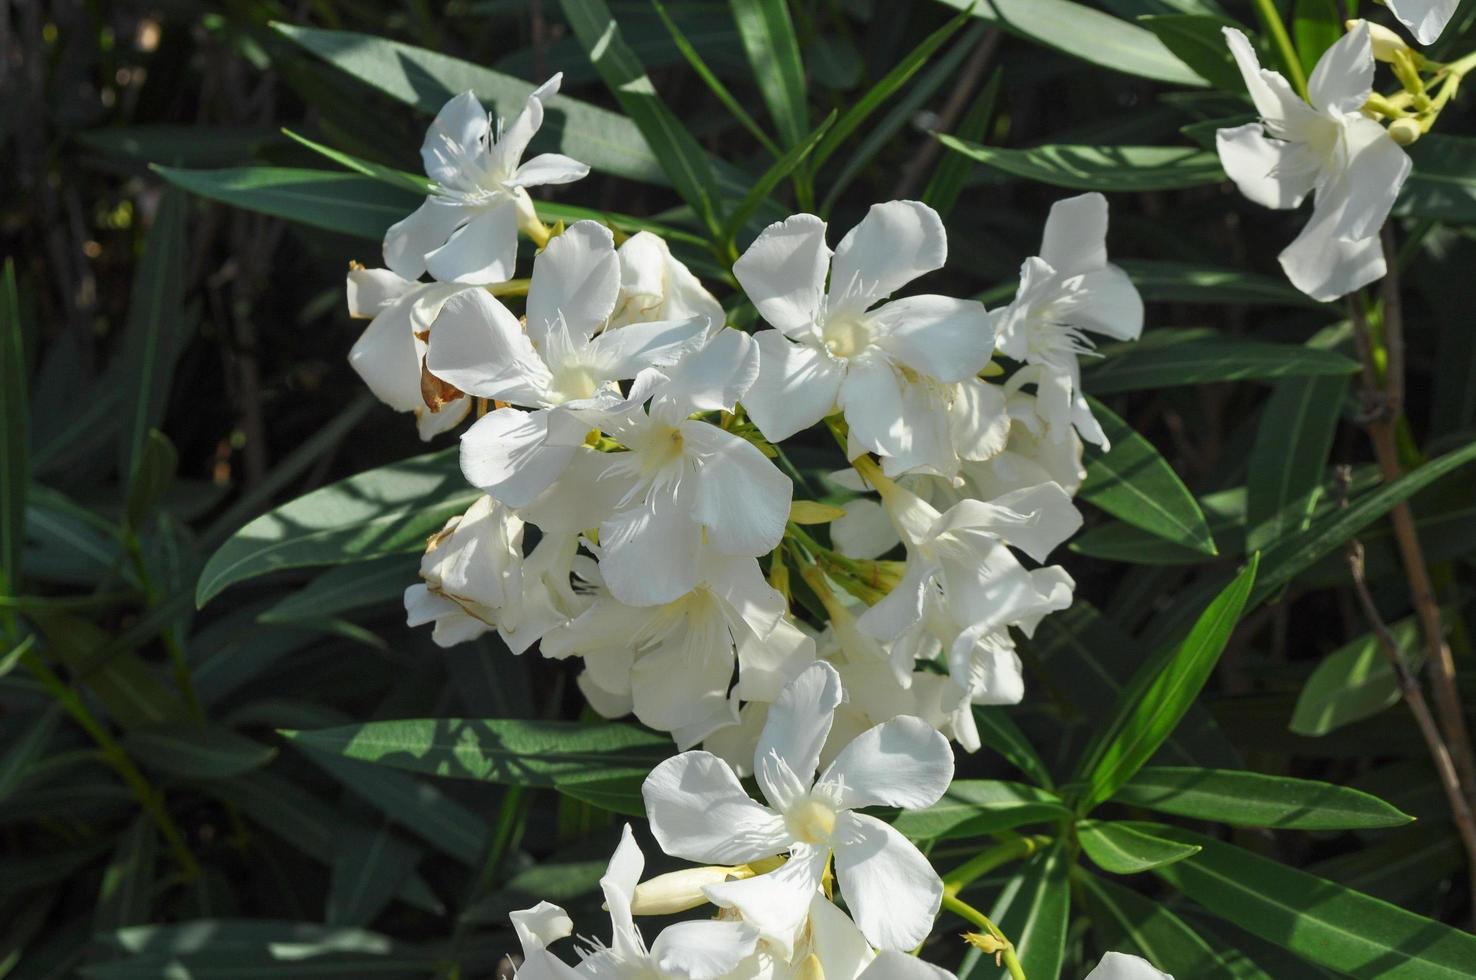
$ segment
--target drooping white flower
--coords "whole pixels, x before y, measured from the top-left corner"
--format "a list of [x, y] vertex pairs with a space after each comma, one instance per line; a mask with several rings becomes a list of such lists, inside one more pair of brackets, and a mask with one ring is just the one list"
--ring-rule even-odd
[[1217, 147], [1224, 170], [1246, 197], [1269, 208], [1296, 208], [1310, 192], [1315, 197], [1312, 217], [1295, 240], [1280, 255], [1280, 263], [1293, 285], [1316, 300], [1332, 301], [1384, 276], [1386, 269], [1379, 233], [1411, 168], [1409, 157], [1378, 122], [1361, 111], [1371, 94], [1375, 67], [1366, 22], [1346, 34], [1321, 56], [1307, 84], [1310, 104], [1299, 97], [1280, 73], [1261, 68], [1251, 43], [1239, 30], [1224, 28], [1226, 38], [1262, 121], [1217, 131]]
[[618, 249], [620, 268], [620, 299], [609, 321], [610, 328], [652, 321], [675, 321], [697, 318], [709, 320], [714, 327], [723, 323], [725, 315], [721, 305], [684, 264], [673, 256], [665, 240], [649, 232], [642, 231], [628, 238]]
[[588, 174], [588, 166], [558, 153], [541, 154], [523, 164], [522, 155], [543, 122], [544, 101], [557, 94], [562, 75], [556, 75], [530, 94], [520, 114], [504, 130], [500, 119], [495, 123], [472, 92], [466, 91], [447, 102], [429, 128], [421, 150], [422, 161], [433, 186], [421, 207], [389, 229], [384, 240], [384, 263], [403, 278], [415, 280], [428, 270], [436, 280], [482, 285], [506, 281], [514, 277], [519, 223], [537, 221], [526, 187], [572, 182]]
[[458, 424], [466, 416], [471, 402], [463, 394], [426, 377], [424, 363], [430, 329], [444, 302], [464, 287], [458, 284], [423, 283], [407, 280], [389, 270], [354, 267], [348, 272], [346, 294], [349, 315], [372, 320], [350, 350], [349, 362], [377, 398], [398, 412], [414, 412], [420, 437], [426, 441]]
[[[702, 544], [723, 555], [755, 557], [771, 552], [782, 540], [793, 490], [792, 482], [752, 443], [710, 422], [690, 417], [701, 412], [733, 412], [738, 398], [747, 391], [758, 369], [758, 351], [751, 336], [726, 328], [660, 376], [653, 371], [636, 380], [627, 411], [606, 418], [605, 430], [627, 450], [600, 455], [603, 471], [597, 479], [622, 491], [617, 511], [600, 524], [601, 572], [612, 594], [629, 605], [655, 605], [675, 601], [698, 585]], [[640, 328], [628, 325], [615, 334]]]
[[934, 295], [915, 296], [882, 303], [886, 297], [919, 276], [942, 267], [947, 255], [946, 235], [940, 218], [930, 207], [912, 200], [875, 205], [832, 253], [825, 240], [826, 224], [814, 215], [799, 214], [767, 227], [734, 265], [734, 274], [765, 320], [776, 329], [756, 334], [761, 353], [759, 376], [743, 405], [766, 438], [776, 443], [841, 409], [855, 443], [883, 457], [890, 473], [923, 467], [952, 477], [959, 459], [986, 458], [1003, 447], [1002, 402], [997, 390], [976, 378], [994, 350], [994, 335], [982, 303]]
[[1107, 261], [1108, 204], [1100, 193], [1090, 193], [1055, 202], [1046, 221], [1040, 253], [1022, 264], [1020, 285], [1012, 303], [998, 314], [1000, 352], [1037, 369], [1027, 376], [1036, 385], [1039, 410], [1059, 438], [1074, 424], [1084, 439], [1106, 446], [1106, 440], [1081, 394], [1079, 356], [1094, 349], [1088, 333], [1101, 334], [1117, 340], [1135, 340], [1142, 332], [1144, 313], [1142, 298], [1124, 271]]
[[522, 980], [582, 980], [582, 974], [573, 967], [563, 962], [546, 948], [552, 942], [570, 936], [572, 932], [572, 921], [562, 908], [545, 901], [531, 908], [512, 912], [510, 918], [521, 943], [524, 959], [516, 974]]
[[611, 944], [590, 950], [579, 967], [579, 975], [597, 980], [716, 980], [729, 976], [753, 951], [760, 932], [751, 925], [737, 921], [703, 920], [676, 923], [662, 931], [648, 949], [632, 917], [631, 903], [644, 867], [644, 857], [635, 841], [629, 825], [625, 825], [620, 842], [600, 883], [611, 918], [612, 934]]
[[927, 807], [939, 799], [953, 778], [953, 756], [944, 738], [921, 719], [902, 717], [870, 729], [846, 747], [816, 780], [819, 757], [841, 698], [840, 677], [831, 665], [817, 661], [790, 683], [771, 708], [754, 759], [756, 777], [769, 806], [751, 800], [730, 766], [709, 752], [684, 752], [655, 767], [642, 788], [653, 833], [666, 853], [701, 863], [744, 864], [787, 852], [788, 860], [773, 872], [707, 887], [706, 893], [716, 905], [734, 909], [788, 957], [833, 855], [840, 889], [860, 929], [872, 945], [885, 949], [911, 949], [927, 935], [941, 903], [942, 883], [929, 863], [906, 838], [882, 821], [855, 811], [865, 806]]
[[[595, 582], [585, 584], [595, 595], [587, 610], [545, 635], [541, 650], [549, 658], [583, 657], [586, 669], [578, 682], [593, 707], [608, 718], [633, 712], [643, 724], [676, 735], [680, 749], [697, 743], [713, 729], [730, 723], [739, 697], [775, 690], [813, 658], [813, 643], [785, 619], [786, 600], [765, 581], [756, 559], [721, 555], [702, 548], [698, 586], [673, 602], [643, 607], [626, 605]], [[735, 665], [740, 679], [735, 689], [733, 682]]]
[[1172, 976], [1156, 969], [1147, 961], [1137, 956], [1115, 952], [1107, 952], [1099, 963], [1087, 976], [1084, 980], [1175, 980]]
[[1412, 32], [1421, 45], [1432, 45], [1438, 39], [1459, 6], [1459, 0], [1384, 0], [1385, 4], [1402, 24]]
[[623, 402], [616, 381], [633, 378], [644, 368], [672, 363], [705, 337], [709, 322], [704, 318], [634, 324], [618, 330], [604, 329], [620, 291], [620, 268], [610, 230], [592, 221], [579, 221], [551, 241], [535, 260], [526, 309], [526, 328], [497, 300], [480, 289], [463, 293], [444, 303], [431, 336], [425, 365], [432, 374], [470, 395], [511, 403], [481, 418], [462, 436], [462, 469], [470, 482], [513, 507], [527, 506], [563, 472], [591, 429], [598, 426], [603, 412]]

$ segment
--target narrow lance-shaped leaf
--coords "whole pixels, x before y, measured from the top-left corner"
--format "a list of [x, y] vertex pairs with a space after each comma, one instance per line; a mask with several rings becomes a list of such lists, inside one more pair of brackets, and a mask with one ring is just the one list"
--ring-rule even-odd
[[158, 845], [158, 834], [153, 818], [146, 814], [140, 814], [120, 837], [111, 859], [103, 872], [94, 919], [95, 931], [107, 931], [148, 922], [152, 906]]
[[721, 234], [724, 241], [732, 242], [742, 227], [778, 184], [800, 167], [835, 121], [837, 112], [833, 110], [808, 137], [797, 143], [769, 168], [737, 206], [725, 224]]
[[5, 461], [0, 467], [0, 590], [12, 595], [19, 594], [21, 582], [21, 558], [24, 546], [27, 486], [30, 473], [28, 435], [29, 417], [24, 342], [13, 259], [7, 259], [0, 285], [0, 458]]
[[945, 133], [936, 137], [949, 148], [1006, 174], [1062, 188], [1111, 192], [1172, 190], [1217, 183], [1225, 179], [1217, 155], [1190, 147], [1146, 146], [1047, 145], [1024, 149], [993, 147], [958, 139]]
[[[931, 206], [946, 220], [956, 204], [973, 164], [965, 154], [950, 153], [942, 155], [923, 194], [923, 201]], [[996, 69], [952, 135], [959, 139], [976, 142], [984, 138], [990, 124], [995, 119], [995, 110], [1003, 77], [1003, 69]]]
[[1209, 555], [1217, 554], [1212, 534], [1196, 501], [1168, 464], [1151, 444], [1106, 407], [1091, 399], [1092, 410], [1112, 444], [1110, 451], [1104, 454], [1094, 448], [1088, 452], [1087, 475], [1079, 491], [1080, 497], [1125, 522], [1170, 541]]
[[1246, 567], [1201, 616], [1190, 633], [1166, 661], [1156, 657], [1144, 665], [1119, 702], [1117, 719], [1102, 732], [1084, 755], [1082, 772], [1087, 784], [1078, 808], [1083, 814], [1110, 797], [1148, 761], [1181, 720], [1209, 678], [1245, 606], [1255, 579], [1260, 556], [1253, 556]]
[[1383, 980], [1467, 980], [1476, 961], [1476, 937], [1321, 878], [1285, 866], [1254, 853], [1186, 830], [1155, 825], [1153, 833], [1203, 849], [1191, 859], [1155, 869], [1154, 873], [1206, 908], [1249, 932], [1311, 961], [1353, 977]]
[[1125, 822], [1085, 820], [1077, 823], [1077, 837], [1085, 853], [1097, 866], [1110, 873], [1124, 875], [1135, 874], [1191, 857], [1199, 851], [1199, 847], [1163, 839]]
[[1200, 76], [1222, 92], [1241, 93], [1245, 88], [1240, 73], [1224, 40], [1223, 27], [1236, 25], [1231, 21], [1213, 16], [1187, 14], [1141, 15], [1137, 22], [1150, 31], [1176, 56]]
[[893, 823], [894, 827], [914, 841], [948, 839], [981, 836], [1031, 823], [1055, 822], [1071, 814], [1054, 794], [1024, 784], [993, 780], [955, 780], [940, 800], [929, 808], [902, 812]]
[[1240, 771], [1190, 767], [1150, 767], [1141, 770], [1112, 796], [1116, 801], [1175, 815], [1233, 825], [1305, 830], [1344, 830], [1402, 826], [1413, 819], [1388, 803], [1359, 790], [1318, 781]]
[[1211, 330], [1183, 330], [1161, 329], [1150, 331], [1142, 341], [1109, 345], [1101, 350], [1102, 359], [1091, 362], [1082, 373], [1083, 387], [1094, 395], [1098, 395], [1192, 385], [1218, 381], [1255, 380], [1313, 376], [1332, 376], [1345, 378], [1358, 370], [1357, 362], [1333, 351], [1226, 336]]
[[[1373, 716], [1400, 700], [1398, 681], [1378, 636], [1370, 632], [1329, 654], [1319, 663], [1301, 689], [1288, 728], [1295, 733], [1308, 736], [1322, 736], [1343, 726]], [[1424, 646], [1419, 642], [1418, 620], [1412, 616], [1389, 626], [1396, 646], [1412, 671], [1423, 661]]]
[[371, 922], [393, 900], [422, 856], [421, 850], [396, 836], [387, 821], [374, 831], [363, 828], [346, 828], [337, 838], [329, 890], [325, 911], [325, 924], [337, 926], [364, 926]]
[[730, 0], [730, 4], [755, 81], [774, 121], [782, 142], [790, 146], [799, 145], [809, 128], [805, 78], [798, 43], [786, 0]]
[[[1018, 867], [1014, 875], [1002, 888], [990, 916], [1016, 948], [1019, 960], [1026, 977], [1059, 977], [1064, 959], [1070, 906], [1069, 863], [1064, 852], [1064, 842], [1058, 842]], [[971, 951], [959, 973], [960, 980], [991, 980], [1002, 975], [992, 957], [975, 956]]]

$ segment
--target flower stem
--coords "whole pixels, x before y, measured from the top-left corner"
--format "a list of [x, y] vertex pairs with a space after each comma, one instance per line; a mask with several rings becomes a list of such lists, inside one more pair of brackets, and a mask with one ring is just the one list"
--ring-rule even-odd
[[1011, 861], [1029, 857], [1050, 842], [1050, 838], [1040, 835], [1014, 837], [982, 851], [944, 876], [945, 894], [955, 895], [976, 879]]
[[1026, 976], [1016, 954], [1015, 948], [995, 924], [984, 914], [946, 891], [942, 899], [942, 907], [987, 931], [995, 940], [1002, 944], [1000, 955], [1013, 980], [1026, 980]]
[[1308, 95], [1307, 77], [1281, 16], [1273, 0], [1254, 0], [1256, 11], [1264, 27], [1270, 36], [1284, 67], [1286, 75], [1302, 98], [1306, 99]]

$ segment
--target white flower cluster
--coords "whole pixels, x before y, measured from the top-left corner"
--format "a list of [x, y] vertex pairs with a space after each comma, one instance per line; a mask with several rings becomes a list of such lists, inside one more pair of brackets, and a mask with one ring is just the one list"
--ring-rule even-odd
[[[733, 266], [732, 273], [768, 327], [750, 333], [727, 326], [725, 310], [659, 237], [645, 231], [618, 242], [609, 228], [587, 219], [553, 232], [538, 220], [526, 187], [581, 177], [583, 165], [554, 154], [520, 162], [558, 77], [533, 92], [518, 119], [502, 131], [469, 93], [450, 100], [430, 128], [422, 152], [433, 189], [422, 207], [387, 233], [384, 269], [349, 272], [350, 310], [374, 316], [350, 360], [384, 402], [416, 413], [422, 437], [447, 430], [480, 406], [461, 440], [461, 470], [486, 495], [432, 539], [406, 603], [410, 624], [434, 623], [434, 640], [447, 646], [495, 629], [514, 651], [583, 660], [580, 688], [602, 715], [634, 715], [687, 748], [703, 741], [746, 774], [760, 728], [783, 686], [818, 658], [839, 668], [848, 694], [838, 731], [853, 734], [898, 715], [918, 716], [971, 751], [979, 746], [971, 706], [1019, 702], [1024, 687], [1011, 631], [1031, 633], [1044, 614], [1069, 606], [1074, 582], [1059, 566], [1026, 567], [1018, 553], [1039, 564], [1081, 525], [1070, 498], [1082, 481], [1082, 440], [1107, 445], [1080, 389], [1079, 359], [1095, 334], [1126, 341], [1141, 333], [1144, 307], [1131, 282], [1106, 259], [1107, 203], [1095, 193], [1057, 202], [1047, 221], [1040, 255], [1024, 262], [1016, 300], [992, 312], [974, 299], [894, 293], [946, 263], [947, 237], [937, 212], [913, 200], [878, 204], [831, 250], [823, 220], [801, 213], [766, 228]], [[826, 421], [852, 465], [833, 480], [857, 496], [836, 516], [825, 546], [791, 519], [795, 482], [774, 462], [782, 442]], [[827, 615], [822, 632], [796, 618], [791, 567]], [[514, 281], [518, 229], [542, 244], [527, 279]], [[1016, 364], [1002, 383], [996, 353]], [[521, 317], [503, 299], [525, 294]], [[879, 560], [900, 545], [906, 562]]]
[[[939, 800], [953, 778], [953, 757], [946, 740], [921, 718], [902, 716], [870, 728], [851, 740], [822, 771], [819, 762], [842, 700], [841, 677], [833, 666], [818, 661], [785, 687], [769, 712], [752, 763], [767, 806], [750, 798], [731, 766], [708, 752], [689, 750], [653, 770], [642, 788], [652, 832], [665, 854], [704, 864], [641, 881], [645, 860], [628, 826], [601, 882], [611, 921], [611, 942], [585, 941], [578, 967], [570, 966], [547, 948], [573, 931], [565, 910], [546, 902], [512, 914], [524, 951], [521, 980], [720, 980], [951, 980], [953, 974], [906, 954], [925, 940], [940, 906], [944, 884], [918, 849], [890, 825], [857, 809], [876, 805], [918, 810]], [[1111, 952], [1088, 980], [1173, 980], [1138, 958]], [[676, 914], [710, 904], [718, 915], [669, 925], [647, 946], [634, 916]], [[835, 885], [850, 914], [832, 902], [832, 867]]]
[[[628, 834], [603, 881], [615, 936], [575, 970], [549, 957], [543, 945], [571, 928], [562, 911], [544, 905], [518, 915], [528, 959], [521, 975], [809, 977], [807, 959], [825, 960], [825, 977], [946, 976], [900, 953], [924, 940], [938, 911], [942, 882], [916, 848], [863, 806], [928, 807], [947, 789], [954, 769], [949, 739], [976, 750], [973, 705], [1018, 703], [1024, 684], [1013, 638], [1072, 602], [1073, 579], [1046, 558], [1081, 525], [1071, 498], [1083, 480], [1082, 442], [1107, 443], [1081, 391], [1079, 361], [1096, 335], [1131, 341], [1142, 331], [1143, 303], [1125, 274], [1106, 260], [1107, 201], [1094, 193], [1056, 203], [1012, 304], [990, 312], [978, 300], [894, 293], [946, 263], [947, 237], [937, 212], [914, 200], [876, 204], [832, 251], [822, 219], [802, 213], [767, 227], [733, 266], [733, 276], [766, 325], [752, 333], [729, 326], [724, 308], [656, 234], [620, 236], [593, 220], [549, 230], [539, 219], [526, 188], [580, 178], [585, 167], [557, 154], [520, 161], [559, 79], [538, 88], [504, 131], [469, 93], [450, 100], [432, 125], [422, 151], [432, 189], [424, 204], [385, 237], [385, 269], [349, 272], [350, 311], [373, 317], [350, 360], [381, 400], [416, 417], [423, 439], [477, 416], [461, 437], [461, 471], [484, 495], [431, 539], [405, 603], [410, 625], [433, 624], [433, 640], [446, 647], [495, 630], [514, 652], [582, 660], [579, 685], [595, 710], [671, 733], [683, 753], [654, 770], [644, 789], [653, 832], [668, 855], [715, 864], [680, 879], [723, 910], [718, 919], [668, 928], [648, 950], [630, 919], [643, 859]], [[794, 498], [780, 443], [823, 422], [849, 466], [831, 479], [854, 497], [844, 509]], [[540, 246], [526, 279], [515, 279], [519, 232]], [[755, 774], [769, 805], [749, 800], [738, 779]], [[851, 916], [828, 903], [832, 866]], [[805, 606], [826, 613], [815, 626], [795, 616]], [[829, 544], [811, 535], [815, 523], [831, 523]]]

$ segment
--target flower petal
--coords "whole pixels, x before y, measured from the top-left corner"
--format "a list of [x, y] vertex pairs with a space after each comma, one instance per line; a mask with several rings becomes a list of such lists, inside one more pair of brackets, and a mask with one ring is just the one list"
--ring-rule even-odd
[[902, 579], [878, 602], [866, 610], [857, 620], [858, 629], [885, 642], [895, 640], [922, 619], [926, 591], [938, 570], [936, 563], [918, 558], [909, 558]]
[[1411, 161], [1405, 150], [1396, 143], [1379, 123], [1371, 119], [1360, 118], [1350, 121], [1344, 133], [1351, 159], [1342, 177], [1347, 186], [1348, 205], [1341, 211], [1335, 234], [1341, 238], [1357, 239], [1377, 237], [1411, 169]]
[[462, 473], [470, 483], [511, 507], [521, 507], [530, 503], [560, 476], [574, 455], [575, 447], [548, 445], [548, 412], [542, 411], [529, 413], [513, 408], [501, 408], [479, 419], [462, 435], [460, 457]]
[[813, 346], [790, 341], [779, 330], [763, 330], [753, 336], [759, 352], [758, 375], [743, 400], [746, 411], [765, 438], [776, 443], [816, 423], [835, 410], [835, 401], [846, 370], [841, 364]]
[[813, 784], [821, 751], [831, 728], [835, 711], [842, 699], [841, 678], [834, 667], [823, 661], [815, 661], [786, 686], [772, 705], [755, 751], [755, 773], [760, 786], [771, 804], [785, 810], [792, 800], [792, 780], [797, 779], [803, 793]]
[[680, 623], [666, 633], [657, 646], [637, 659], [630, 673], [634, 712], [642, 723], [661, 731], [673, 731], [702, 723], [725, 707], [734, 671], [735, 655], [733, 639], [714, 600], [693, 604]]
[[674, 497], [664, 497], [657, 493], [649, 500], [617, 513], [601, 524], [600, 540], [603, 552], [599, 565], [611, 593], [623, 602], [639, 606], [657, 605], [674, 601], [692, 590], [698, 584], [698, 553], [701, 541], [701, 529], [690, 519], [690, 511]]
[[1288, 209], [1297, 207], [1311, 190], [1319, 173], [1313, 168], [1288, 166], [1288, 161], [1297, 157], [1302, 148], [1289, 142], [1267, 138], [1261, 122], [1252, 122], [1236, 127], [1217, 130], [1216, 147], [1223, 168], [1242, 194], [1253, 202], [1269, 208]]
[[1086, 980], [1174, 980], [1171, 976], [1156, 969], [1147, 961], [1137, 956], [1115, 952], [1108, 952], [1094, 969], [1087, 975]]
[[1105, 240], [1108, 226], [1108, 203], [1102, 194], [1094, 192], [1055, 201], [1046, 219], [1039, 256], [1061, 274], [1070, 276], [1101, 268], [1106, 264], [1107, 256]]
[[422, 284], [401, 277], [388, 269], [372, 269], [355, 267], [350, 269], [346, 281], [346, 297], [349, 316], [356, 318], [371, 318], [409, 291]]
[[[810, 950], [825, 967], [828, 977], [854, 978], [877, 957], [849, 916], [822, 895], [817, 895], [812, 900], [809, 913]], [[886, 980], [895, 980], [892, 974], [887, 974]]]
[[547, 403], [551, 374], [514, 315], [483, 289], [471, 289], [458, 293], [445, 303], [431, 330], [426, 352], [426, 367], [433, 375], [463, 391], [480, 397], [505, 401], [528, 407], [537, 407]]
[[1301, 118], [1313, 111], [1296, 93], [1280, 73], [1263, 69], [1253, 46], [1245, 34], [1236, 28], [1224, 27], [1222, 31], [1232, 55], [1238, 66], [1248, 90], [1260, 116], [1269, 122], [1278, 123]]
[[1459, 6], [1459, 0], [1384, 0], [1389, 9], [1402, 24], [1412, 32], [1421, 45], [1431, 45], [1437, 41]]
[[740, 678], [734, 692], [739, 699], [772, 702], [797, 675], [815, 661], [815, 640], [788, 619], [781, 619], [767, 634], [745, 633], [740, 639], [737, 654], [740, 667]]
[[850, 436], [863, 447], [884, 456], [907, 456], [911, 450], [912, 438], [904, 407], [902, 390], [893, 366], [883, 355], [852, 360], [848, 365], [845, 379], [842, 383], [838, 400], [849, 427]]
[[1317, 301], [1330, 302], [1381, 278], [1387, 271], [1380, 237], [1376, 236], [1360, 239], [1341, 238], [1337, 234], [1338, 225], [1344, 222], [1343, 211], [1354, 204], [1343, 194], [1319, 192], [1311, 218], [1294, 241], [1280, 253], [1279, 261], [1288, 279], [1300, 290]]
[[580, 220], [569, 226], [562, 235], [553, 238], [535, 260], [526, 306], [528, 334], [538, 348], [549, 355], [549, 332], [562, 332], [558, 326], [561, 320], [570, 335], [587, 339], [601, 327], [614, 309], [619, 290], [619, 262], [610, 230], [594, 221]]
[[693, 317], [681, 320], [659, 321], [633, 323], [617, 329], [607, 329], [595, 338], [588, 353], [605, 379], [632, 379], [641, 369], [654, 366], [665, 367], [672, 365], [696, 348], [706, 334], [708, 320], [703, 317]]
[[816, 319], [825, 287], [825, 278], [832, 254], [825, 241], [826, 223], [814, 215], [798, 214], [766, 227], [733, 266], [733, 273], [761, 315], [770, 325], [791, 336], [809, 331]]
[[885, 510], [878, 501], [867, 498], [858, 498], [841, 505], [846, 514], [830, 524], [831, 538], [836, 548], [845, 556], [860, 559], [875, 559], [890, 551], [900, 543], [900, 539]]
[[687, 450], [698, 454], [699, 463], [692, 519], [706, 529], [706, 541], [722, 554], [758, 557], [775, 549], [783, 538], [793, 491], [793, 482], [751, 443], [704, 421], [686, 421], [680, 427]]
[[977, 532], [998, 537], [1040, 562], [1045, 561], [1050, 552], [1072, 536], [1081, 526], [1082, 518], [1068, 494], [1057, 484], [1048, 483], [1012, 492], [989, 502], [967, 499], [958, 502], [937, 521], [933, 530], [935, 537], [947, 535], [966, 539], [967, 532]]
[[572, 921], [563, 909], [548, 902], [542, 902], [531, 908], [512, 912], [509, 916], [522, 946], [524, 961], [518, 972], [519, 980], [581, 980], [582, 974], [547, 951], [546, 946], [555, 940], [569, 936], [572, 932]]
[[476, 212], [461, 203], [429, 195], [419, 208], [387, 230], [383, 243], [383, 256], [386, 266], [396, 274], [408, 280], [415, 280], [425, 273], [428, 254], [444, 245], [456, 229], [471, 219]]
[[910, 955], [892, 950], [887, 950], [880, 953], [868, 968], [858, 975], [857, 980], [957, 980], [955, 974]]
[[659, 969], [667, 976], [689, 978], [693, 980], [718, 980], [731, 975], [740, 962], [752, 954], [759, 937], [759, 929], [744, 922], [707, 920], [681, 922], [665, 928], [652, 945], [651, 955]]
[[988, 363], [995, 346], [995, 335], [990, 316], [981, 302], [934, 295], [920, 295], [885, 303], [870, 315], [870, 320], [881, 330], [876, 343], [914, 371], [944, 382], [956, 382], [974, 376]]
[[726, 317], [721, 305], [711, 293], [682, 262], [673, 257], [665, 241], [650, 232], [643, 231], [629, 237], [618, 249], [621, 265], [622, 304], [612, 319], [612, 326], [651, 320], [681, 320], [693, 317], [705, 318], [713, 328], [723, 324]]
[[1312, 105], [1325, 112], [1344, 114], [1360, 111], [1371, 94], [1375, 71], [1375, 66], [1367, 22], [1359, 20], [1354, 27], [1323, 52], [1308, 80], [1308, 98]]
[[867, 214], [844, 238], [835, 251], [828, 297], [830, 310], [863, 311], [921, 275], [943, 267], [947, 256], [946, 233], [941, 219], [931, 207], [920, 202], [902, 200], [872, 205]]
[[1144, 319], [1144, 305], [1140, 294], [1125, 271], [1117, 266], [1109, 264], [1103, 268], [1083, 274], [1076, 280], [1076, 289], [1081, 305], [1072, 311], [1070, 318], [1073, 326], [1103, 334], [1117, 340], [1135, 340], [1141, 335]]
[[511, 178], [503, 183], [509, 186], [526, 188], [534, 186], [564, 184], [579, 180], [588, 175], [590, 169], [588, 165], [562, 154], [554, 153], [543, 153], [520, 165]]
[[644, 954], [644, 944], [635, 926], [631, 909], [631, 902], [645, 865], [644, 857], [634, 838], [630, 825], [626, 823], [623, 828], [621, 839], [599, 882], [612, 923], [612, 941], [610, 946], [617, 954], [634, 958]]
[[820, 777], [819, 784], [839, 787], [836, 798], [837, 807], [848, 810], [872, 806], [891, 806], [906, 809], [923, 809], [936, 803], [948, 788], [954, 773], [954, 757], [946, 739], [921, 718], [903, 715], [869, 729], [849, 743]]
[[557, 73], [530, 93], [518, 115], [502, 131], [497, 142], [489, 150], [491, 168], [498, 177], [505, 179], [513, 175], [529, 143], [541, 126], [544, 116], [544, 102], [557, 94], [561, 85], [562, 73]]
[[398, 411], [410, 411], [425, 405], [421, 390], [421, 366], [411, 318], [412, 298], [403, 298], [393, 302], [372, 320], [351, 348], [348, 358], [351, 366], [378, 399]]
[[792, 843], [781, 816], [750, 798], [730, 766], [707, 751], [688, 751], [667, 759], [652, 770], [642, 785], [642, 794], [652, 833], [665, 854], [694, 862], [733, 865], [748, 863], [782, 853]]
[[425, 254], [425, 264], [428, 271], [439, 281], [481, 285], [504, 282], [514, 277], [517, 247], [517, 206], [510, 198], [477, 213], [466, 225], [455, 231], [445, 243]]
[[683, 418], [697, 411], [732, 411], [754, 383], [759, 371], [759, 355], [753, 337], [737, 329], [719, 329], [701, 348], [678, 361], [667, 373], [668, 381], [657, 390], [656, 400], [665, 405], [668, 413]]
[[858, 927], [872, 945], [883, 950], [911, 950], [925, 939], [940, 908], [943, 883], [929, 862], [907, 838], [877, 818], [847, 810], [838, 816], [834, 836], [835, 867], [841, 891]]
[[445, 103], [428, 129], [421, 148], [421, 155], [426, 175], [439, 184], [455, 184], [462, 173], [462, 161], [479, 157], [483, 151], [482, 147], [490, 132], [490, 122], [488, 113], [472, 91], [466, 91], [453, 97]]
[[710, 900], [719, 907], [737, 910], [745, 923], [757, 928], [762, 938], [775, 945], [785, 960], [792, 956], [798, 934], [805, 924], [812, 901], [819, 891], [829, 853], [828, 848], [797, 843], [791, 851], [789, 860], [773, 871], [751, 878], [707, 886], [704, 891]]

